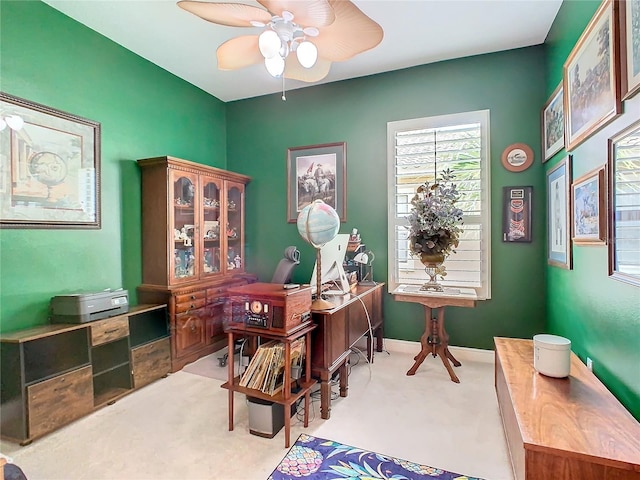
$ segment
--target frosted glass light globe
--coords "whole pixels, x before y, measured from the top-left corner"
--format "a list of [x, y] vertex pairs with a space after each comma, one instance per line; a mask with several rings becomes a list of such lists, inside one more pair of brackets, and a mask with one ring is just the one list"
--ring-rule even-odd
[[296, 51], [298, 60], [302, 66], [306, 68], [310, 68], [314, 66], [317, 60], [317, 49], [315, 45], [309, 41], [304, 41], [298, 46]]
[[285, 61], [279, 54], [270, 58], [265, 58], [265, 65], [268, 72], [274, 77], [279, 77], [283, 74], [285, 67]]
[[269, 59], [277, 55], [281, 47], [281, 43], [280, 39], [275, 31], [271, 30], [265, 30], [259, 37], [259, 48], [261, 53], [265, 59]]

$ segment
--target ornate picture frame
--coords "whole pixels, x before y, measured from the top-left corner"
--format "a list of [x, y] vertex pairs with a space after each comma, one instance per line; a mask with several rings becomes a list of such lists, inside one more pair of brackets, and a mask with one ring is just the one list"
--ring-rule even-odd
[[561, 159], [552, 169], [547, 172], [547, 263], [551, 265], [566, 269], [572, 269], [571, 225], [570, 221], [571, 203], [570, 187], [572, 171], [572, 158], [570, 154]]
[[518, 186], [516, 187], [503, 187], [503, 242], [517, 243], [532, 242], [532, 198], [533, 186]]
[[16, 126], [9, 123], [0, 133], [0, 228], [101, 229], [100, 169], [101, 151], [101, 128], [100, 123], [5, 93], [0, 91], [0, 114], [4, 120], [7, 116], [21, 119]]
[[605, 170], [602, 166], [587, 173], [574, 181], [571, 187], [572, 220], [573, 244], [578, 245], [606, 245], [606, 201]]
[[618, 34], [618, 2], [613, 0], [604, 0], [587, 26], [564, 64], [563, 73], [565, 128], [565, 143], [567, 152], [572, 150], [619, 115], [622, 110], [620, 91], [620, 84], [618, 80], [620, 61]]
[[640, 168], [640, 121], [637, 121], [608, 140], [608, 155], [607, 170], [608, 186], [607, 190], [608, 204], [607, 232], [609, 276], [614, 279], [640, 287], [640, 275], [637, 260], [640, 255], [640, 235], [637, 227], [640, 204], [637, 193], [640, 186], [637, 173]]
[[621, 67], [621, 75], [622, 99], [625, 100], [630, 98], [640, 91], [640, 0], [624, 0], [620, 2], [620, 23]]
[[342, 222], [346, 222], [346, 142], [340, 142], [317, 145], [293, 147], [287, 150], [287, 178], [288, 182], [287, 193], [287, 223], [295, 223], [299, 213], [303, 208], [317, 199], [321, 199], [336, 210]]
[[564, 147], [565, 135], [564, 130], [565, 126], [564, 121], [564, 91], [562, 81], [555, 89], [543, 107], [541, 114], [542, 132], [542, 146], [543, 156], [542, 161], [543, 163], [547, 161]]

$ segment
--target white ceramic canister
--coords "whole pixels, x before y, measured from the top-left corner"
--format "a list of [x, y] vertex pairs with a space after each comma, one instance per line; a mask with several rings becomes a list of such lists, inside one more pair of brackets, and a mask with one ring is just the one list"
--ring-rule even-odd
[[568, 377], [570, 371], [570, 365], [571, 343], [569, 339], [559, 336], [547, 334], [538, 334], [533, 337], [534, 361], [534, 367], [536, 371], [547, 376], [558, 378]]

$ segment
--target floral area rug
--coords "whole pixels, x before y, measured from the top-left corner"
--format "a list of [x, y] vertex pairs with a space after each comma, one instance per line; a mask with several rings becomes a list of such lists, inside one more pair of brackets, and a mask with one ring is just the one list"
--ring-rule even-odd
[[301, 434], [295, 443], [282, 461], [272, 473], [268, 480], [285, 480], [301, 478], [315, 480], [356, 479], [367, 480], [378, 479], [409, 480], [420, 479], [424, 480], [433, 478], [443, 480], [483, 480], [476, 477], [470, 477], [463, 475], [364, 450], [351, 446], [305, 434]]

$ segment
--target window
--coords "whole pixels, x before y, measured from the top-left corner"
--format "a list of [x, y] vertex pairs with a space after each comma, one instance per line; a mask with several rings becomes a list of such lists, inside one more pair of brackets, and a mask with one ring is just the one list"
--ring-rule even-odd
[[418, 186], [425, 181], [433, 182], [435, 175], [449, 168], [456, 174], [455, 182], [461, 195], [457, 205], [463, 210], [463, 231], [458, 248], [445, 261], [447, 275], [442, 284], [449, 287], [474, 288], [481, 299], [490, 298], [490, 216], [489, 127], [489, 110], [480, 111], [392, 122], [388, 122], [388, 230], [389, 286], [391, 291], [401, 284], [421, 284], [427, 281], [428, 277], [420, 260], [411, 256], [408, 241], [408, 223], [406, 218], [411, 210], [411, 200]]

